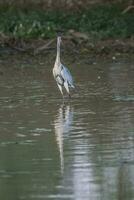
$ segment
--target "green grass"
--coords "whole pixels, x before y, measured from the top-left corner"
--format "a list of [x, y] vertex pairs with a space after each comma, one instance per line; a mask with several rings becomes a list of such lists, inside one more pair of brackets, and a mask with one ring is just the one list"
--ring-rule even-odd
[[47, 12], [42, 10], [38, 10], [7, 8], [0, 8], [0, 33], [1, 33], [10, 37], [26, 39], [29, 38], [31, 39], [36, 38], [52, 38], [56, 36], [58, 31], [60, 31], [66, 34], [69, 29], [73, 29], [77, 31], [83, 32], [88, 34], [88, 35], [97, 39], [116, 38], [128, 38], [134, 35], [134, 24], [133, 26], [134, 18], [134, 13], [127, 13], [123, 15], [121, 7], [116, 5], [100, 5], [93, 8], [89, 10], [84, 10], [77, 12], [51, 11]]

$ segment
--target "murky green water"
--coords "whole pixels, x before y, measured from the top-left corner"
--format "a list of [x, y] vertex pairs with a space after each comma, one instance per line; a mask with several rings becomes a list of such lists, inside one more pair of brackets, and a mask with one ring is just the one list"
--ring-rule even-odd
[[14, 78], [10, 77], [8, 79], [1, 77], [0, 82], [0, 199], [5, 200], [28, 200], [53, 199], [57, 200], [61, 199], [74, 200], [130, 200], [134, 199], [134, 77], [134, 64], [130, 64], [123, 62], [118, 63], [106, 63], [90, 65], [74, 65], [72, 70], [79, 92], [72, 95], [72, 100], [63, 102], [51, 74], [48, 68], [43, 78], [37, 77], [27, 77], [23, 76]]

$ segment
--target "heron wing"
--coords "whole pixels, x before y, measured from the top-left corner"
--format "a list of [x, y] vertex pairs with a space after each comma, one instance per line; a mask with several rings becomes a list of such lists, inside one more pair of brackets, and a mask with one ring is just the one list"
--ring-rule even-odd
[[74, 87], [73, 84], [73, 79], [71, 74], [67, 67], [66, 67], [63, 65], [62, 64], [61, 75], [65, 82], [66, 80], [70, 86]]

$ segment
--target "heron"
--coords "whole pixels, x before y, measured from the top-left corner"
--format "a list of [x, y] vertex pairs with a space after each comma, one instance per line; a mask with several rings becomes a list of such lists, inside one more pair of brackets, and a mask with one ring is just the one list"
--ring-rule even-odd
[[66, 67], [61, 63], [60, 58], [60, 50], [61, 38], [59, 35], [57, 38], [57, 53], [55, 62], [53, 70], [53, 74], [54, 78], [56, 81], [58, 87], [64, 99], [63, 88], [63, 87], [65, 88], [69, 96], [70, 97], [71, 97], [70, 90], [70, 88], [75, 88], [73, 81], [72, 75], [71, 74], [67, 67]]

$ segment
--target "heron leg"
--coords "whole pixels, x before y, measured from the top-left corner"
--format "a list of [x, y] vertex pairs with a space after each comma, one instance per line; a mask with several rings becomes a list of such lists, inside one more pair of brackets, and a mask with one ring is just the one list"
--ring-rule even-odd
[[64, 85], [64, 86], [68, 94], [70, 93], [69, 90], [68, 84], [65, 80]]
[[69, 96], [70, 99], [71, 97], [68, 84], [67, 82], [64, 82], [64, 86]]
[[60, 91], [64, 99], [63, 89], [62, 91], [62, 86], [58, 84], [57, 84]]
[[69, 94], [69, 99], [71, 99], [71, 94], [69, 92], [68, 96]]

